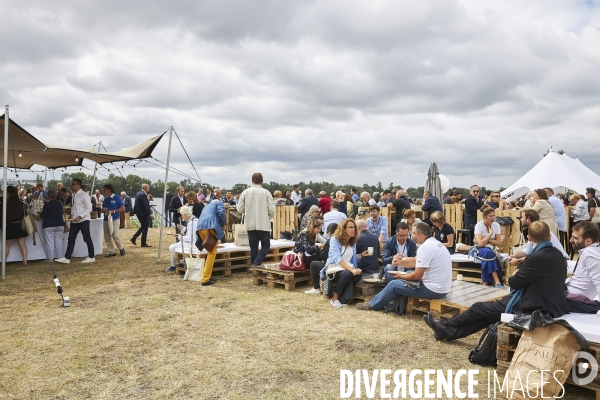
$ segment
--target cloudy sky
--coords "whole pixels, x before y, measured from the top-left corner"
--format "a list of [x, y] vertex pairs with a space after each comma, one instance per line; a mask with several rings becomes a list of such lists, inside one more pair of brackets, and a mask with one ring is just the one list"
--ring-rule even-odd
[[[80, 2], [67, 1], [1, 0], [3, 21], [0, 25], [0, 97], [11, 106], [11, 118], [46, 143], [73, 148], [86, 148], [101, 140], [109, 151], [116, 151], [175, 127], [203, 181], [226, 187], [238, 182], [248, 182], [252, 172], [261, 171], [268, 182], [327, 181], [339, 183], [393, 183], [405, 186], [423, 186], [429, 164], [434, 161], [455, 186], [484, 185], [488, 187], [508, 186], [539, 161], [547, 148], [562, 149], [600, 174], [600, 1], [420, 1], [172, 0], [168, 2], [151, 0]], [[171, 158], [178, 168], [195, 174], [176, 138]], [[136, 171], [124, 170], [154, 179], [165, 179], [162, 170], [141, 164]], [[167, 140], [163, 140], [154, 153], [159, 160], [166, 161]], [[169, 180], [182, 180], [181, 176], [171, 175]]]

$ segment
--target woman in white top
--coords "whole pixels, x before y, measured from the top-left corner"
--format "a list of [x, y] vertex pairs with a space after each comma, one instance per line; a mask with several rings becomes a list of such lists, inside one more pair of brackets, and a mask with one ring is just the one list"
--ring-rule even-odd
[[177, 250], [181, 251], [183, 247], [184, 254], [182, 256], [189, 251], [190, 246], [194, 249], [196, 239], [195, 235], [196, 231], [196, 227], [198, 220], [192, 213], [192, 209], [187, 206], [183, 206], [178, 210], [181, 215], [183, 221], [187, 221], [187, 226], [180, 225], [180, 227], [182, 234], [177, 236], [180, 241], [172, 244], [169, 246], [170, 258], [170, 265], [165, 271], [173, 272], [176, 270], [175, 265], [175, 253]]
[[570, 198], [572, 206], [571, 206], [573, 218], [573, 223], [581, 221], [589, 221], [590, 218], [587, 203], [582, 199], [580, 195], [576, 194], [571, 194]]
[[483, 285], [487, 286], [491, 284], [498, 288], [503, 288], [498, 274], [501, 274], [494, 250], [494, 246], [503, 246], [501, 238], [501, 229], [499, 224], [495, 222], [495, 210], [488, 205], [484, 205], [481, 210], [483, 219], [475, 225], [474, 231], [475, 237], [474, 241], [478, 248], [478, 256], [481, 260], [482, 278]]
[[556, 219], [552, 205], [548, 202], [548, 195], [544, 189], [537, 189], [533, 191], [532, 204], [533, 202], [531, 209], [537, 211], [540, 217], [540, 221], [545, 222], [549, 227], [551, 232], [555, 234], [555, 236], [559, 237], [558, 227]]

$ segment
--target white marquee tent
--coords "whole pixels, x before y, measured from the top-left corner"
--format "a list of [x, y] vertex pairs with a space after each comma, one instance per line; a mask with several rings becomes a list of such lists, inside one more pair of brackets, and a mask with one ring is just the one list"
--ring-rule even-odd
[[566, 190], [572, 190], [578, 193], [585, 193], [586, 187], [591, 187], [600, 192], [600, 176], [593, 172], [577, 159], [573, 159], [564, 154], [561, 155], [551, 150], [548, 154], [530, 170], [516, 182], [500, 194], [509, 201], [524, 195], [530, 191], [535, 189], [549, 187], [553, 189], [555, 193], [562, 192]]

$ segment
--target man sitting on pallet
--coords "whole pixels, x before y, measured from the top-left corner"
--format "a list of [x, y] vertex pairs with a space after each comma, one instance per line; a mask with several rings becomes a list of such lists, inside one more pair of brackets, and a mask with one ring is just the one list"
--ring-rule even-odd
[[544, 314], [549, 314], [553, 317], [559, 317], [569, 312], [571, 307], [564, 295], [564, 281], [567, 270], [567, 264], [559, 250], [553, 247], [550, 241], [550, 230], [547, 224], [538, 220], [529, 226], [529, 237], [534, 245], [534, 249], [517, 271], [509, 278], [509, 286], [515, 290], [524, 289], [521, 295], [514, 294], [496, 302], [477, 302], [465, 312], [447, 320], [436, 320], [430, 312], [424, 316], [425, 321], [434, 332], [436, 340], [453, 340], [462, 338], [477, 332], [500, 320], [501, 314], [505, 312], [508, 303], [514, 298], [514, 304], [512, 312], [518, 314], [529, 314], [536, 310], [540, 310]]
[[574, 250], [579, 251], [579, 257], [572, 276], [567, 281], [566, 288], [569, 295], [581, 295], [586, 297], [591, 300], [600, 294], [600, 247], [598, 244], [600, 237], [600, 230], [596, 224], [587, 221], [583, 221], [578, 223], [573, 227], [570, 242]]
[[420, 246], [417, 251], [416, 256], [415, 271], [408, 273], [398, 273], [397, 278], [388, 283], [384, 289], [369, 302], [356, 304], [358, 310], [381, 310], [399, 295], [407, 297], [434, 299], [439, 299], [445, 297], [450, 292], [452, 283], [452, 263], [450, 255], [444, 245], [431, 236], [431, 228], [426, 223], [418, 222], [413, 225], [412, 238]]
[[408, 225], [404, 222], [399, 222], [396, 227], [396, 234], [385, 242], [382, 253], [382, 262], [383, 268], [380, 272], [380, 278], [385, 275], [385, 281], [388, 283], [395, 279], [388, 273], [391, 271], [404, 271], [408, 269], [414, 270], [417, 250], [416, 244], [408, 235]]
[[[517, 252], [508, 258], [510, 264], [515, 266], [524, 261], [526, 256], [528, 256], [533, 250], [533, 245], [532, 241], [528, 241], [527, 245], [522, 250]], [[532, 222], [539, 221], [539, 214], [536, 210], [528, 209], [521, 212], [521, 225], [523, 229], [528, 228]], [[564, 258], [568, 260], [568, 256], [557, 237], [550, 231], [552, 245], [559, 250], [560, 250]]]

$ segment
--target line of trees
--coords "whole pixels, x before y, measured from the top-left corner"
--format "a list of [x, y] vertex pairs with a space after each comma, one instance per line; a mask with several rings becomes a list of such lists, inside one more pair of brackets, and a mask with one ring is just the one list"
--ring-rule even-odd
[[[158, 198], [162, 197], [164, 190], [164, 184], [163, 180], [152, 181], [134, 174], [130, 174], [124, 177], [110, 173], [107, 178], [102, 179], [96, 178], [93, 189], [101, 189], [104, 184], [109, 183], [113, 184], [116, 193], [124, 191], [131, 196], [141, 189], [142, 184], [150, 184], [150, 194]], [[365, 191], [370, 193], [396, 189], [403, 189], [402, 185], [394, 185], [393, 181], [384, 187], [381, 181], [374, 185], [365, 184], [361, 185], [353, 185], [349, 184], [341, 185], [326, 181], [318, 182], [298, 182], [301, 193], [310, 187], [316, 195], [321, 191], [329, 193], [343, 189], [349, 192], [354, 187], [358, 193]], [[89, 175], [83, 172], [63, 173], [59, 180], [48, 180], [47, 188], [54, 188], [58, 182], [62, 182], [66, 188], [70, 187], [72, 179], [79, 179], [91, 189], [93, 175]], [[183, 186], [187, 192], [191, 190], [196, 191], [201, 187], [214, 189], [215, 186], [208, 183], [201, 183], [188, 179], [178, 182], [172, 181], [168, 182], [168, 187], [171, 193], [175, 193], [178, 186]], [[272, 193], [276, 190], [292, 190], [293, 184], [280, 183], [272, 181], [264, 182], [262, 186]], [[423, 198], [424, 186], [410, 187], [405, 189], [410, 198]], [[224, 190], [230, 190], [235, 194], [238, 190], [242, 191], [250, 185], [242, 183], [237, 183], [230, 188], [220, 188]], [[465, 199], [469, 194], [469, 188], [454, 187], [449, 190], [457, 190], [462, 193]], [[482, 195], [487, 188], [481, 186]], [[38, 181], [42, 182], [42, 177], [38, 175]]]

